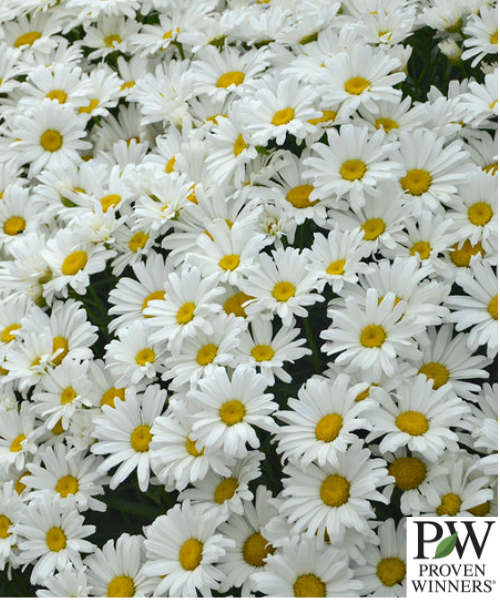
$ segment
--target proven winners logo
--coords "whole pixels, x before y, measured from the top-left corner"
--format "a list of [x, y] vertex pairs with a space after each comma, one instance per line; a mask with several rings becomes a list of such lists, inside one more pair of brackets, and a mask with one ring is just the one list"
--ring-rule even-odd
[[449, 594], [453, 598], [463, 595], [470, 599], [481, 598], [488, 594], [498, 598], [499, 589], [496, 581], [500, 571], [498, 559], [500, 551], [500, 537], [498, 517], [445, 518], [420, 517], [407, 519], [407, 598], [434, 598]]

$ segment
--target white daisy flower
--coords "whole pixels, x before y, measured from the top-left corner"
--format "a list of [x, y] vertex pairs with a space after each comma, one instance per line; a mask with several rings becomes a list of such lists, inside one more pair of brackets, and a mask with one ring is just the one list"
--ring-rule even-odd
[[36, 590], [37, 597], [43, 598], [66, 597], [88, 597], [91, 591], [91, 587], [87, 579], [85, 567], [77, 570], [69, 563], [63, 569], [54, 575], [49, 576], [43, 583], [44, 587]]
[[463, 43], [464, 47], [467, 48], [462, 54], [462, 60], [467, 60], [473, 57], [472, 64], [473, 67], [477, 66], [482, 59], [488, 54], [492, 54], [496, 55], [498, 52], [498, 8], [495, 6], [490, 7], [484, 4], [479, 7], [479, 15], [471, 13], [468, 22], [463, 28], [463, 32], [466, 36]]
[[5, 481], [0, 487], [0, 568], [3, 572], [7, 563], [15, 563], [14, 550], [17, 545], [17, 536], [15, 532], [15, 527], [21, 514], [25, 509], [25, 505], [14, 489], [14, 485], [13, 481]]
[[26, 401], [21, 403], [20, 410], [10, 410], [0, 407], [0, 466], [5, 467], [12, 465], [19, 471], [23, 469], [25, 464], [32, 455], [36, 454], [38, 447], [37, 442], [42, 433], [42, 431], [35, 420], [35, 415], [31, 403]]
[[205, 505], [192, 505], [188, 500], [181, 504], [177, 504], [164, 515], [157, 518], [146, 530], [145, 548], [147, 561], [144, 566], [144, 575], [150, 578], [161, 578], [154, 591], [154, 596], [162, 596], [166, 594], [170, 596], [194, 597], [199, 593], [207, 597], [213, 590], [217, 590], [225, 574], [215, 566], [228, 549], [234, 545], [233, 541], [214, 531], [224, 519], [214, 511], [207, 512]]
[[128, 477], [133, 470], [137, 469], [137, 478], [141, 491], [146, 491], [149, 485], [150, 477], [150, 444], [152, 440], [151, 428], [156, 417], [163, 412], [167, 393], [154, 384], [148, 387], [144, 393], [139, 395], [132, 389], [127, 390], [124, 401], [115, 402], [115, 407], [103, 406], [103, 415], [94, 419], [95, 428], [94, 435], [98, 442], [92, 445], [91, 450], [94, 454], [105, 454], [109, 455], [99, 467], [100, 472], [105, 473], [115, 466], [120, 465], [112, 477], [110, 483], [110, 488], [115, 489]]
[[43, 584], [57, 569], [61, 570], [70, 563], [79, 569], [82, 565], [81, 553], [89, 553], [95, 549], [95, 545], [84, 539], [95, 532], [95, 525], [84, 525], [84, 519], [71, 504], [62, 505], [49, 495], [41, 493], [38, 502], [31, 503], [21, 514], [15, 529], [19, 540], [19, 562], [24, 565], [34, 564], [30, 579], [32, 584]]
[[480, 459], [480, 465], [483, 471], [486, 475], [495, 476], [498, 472], [498, 384], [488, 385], [490, 384], [484, 383], [481, 392], [476, 400], [479, 406], [472, 405], [470, 421], [472, 426], [471, 431], [471, 436], [473, 440], [473, 447], [488, 454], [488, 455]]
[[464, 107], [467, 111], [464, 117], [464, 122], [472, 127], [489, 127], [489, 125], [498, 119], [498, 66], [493, 72], [486, 75], [483, 84], [473, 81], [469, 83], [469, 92], [462, 96], [462, 100]]

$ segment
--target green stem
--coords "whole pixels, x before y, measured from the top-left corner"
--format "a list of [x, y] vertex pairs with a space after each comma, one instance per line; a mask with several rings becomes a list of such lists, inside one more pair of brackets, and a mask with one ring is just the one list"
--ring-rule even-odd
[[316, 343], [313, 332], [311, 326], [307, 317], [302, 319], [309, 347], [312, 351], [312, 359], [315, 367], [319, 373], [322, 369], [322, 362]]

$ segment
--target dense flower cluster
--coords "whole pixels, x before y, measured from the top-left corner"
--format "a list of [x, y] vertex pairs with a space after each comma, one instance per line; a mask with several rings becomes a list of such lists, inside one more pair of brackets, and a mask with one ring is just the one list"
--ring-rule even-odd
[[[190, 596], [203, 595], [336, 596], [405, 596], [405, 515], [497, 516], [497, 385], [488, 380], [498, 350], [497, 233], [497, 6], [487, 0], [4, 0], [0, 7], [0, 571], [0, 587], [26, 569], [38, 596]], [[420, 92], [428, 68], [442, 84]]]

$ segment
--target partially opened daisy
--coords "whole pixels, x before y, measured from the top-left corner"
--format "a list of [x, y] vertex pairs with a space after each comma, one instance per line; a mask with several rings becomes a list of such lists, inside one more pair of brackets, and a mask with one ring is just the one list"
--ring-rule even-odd
[[61, 570], [68, 564], [72, 564], [77, 568], [82, 566], [82, 553], [88, 553], [94, 551], [95, 545], [85, 539], [95, 532], [95, 525], [84, 525], [84, 519], [71, 504], [63, 505], [51, 497], [50, 492], [45, 496], [42, 492], [38, 502], [32, 503], [23, 511], [16, 526], [16, 531], [19, 541], [19, 562], [24, 565], [34, 564], [30, 579], [32, 584], [43, 584], [48, 577], [54, 573], [56, 569]]
[[194, 418], [193, 429], [193, 437], [198, 447], [203, 446], [208, 449], [223, 450], [227, 458], [244, 458], [248, 452], [246, 444], [256, 450], [260, 445], [254, 426], [271, 432], [277, 428], [271, 415], [279, 406], [272, 401], [274, 395], [264, 393], [268, 385], [267, 380], [248, 365], [238, 365], [230, 378], [223, 367], [216, 368], [210, 376], [202, 379], [198, 382], [198, 389], [188, 392], [187, 398]]
[[206, 596], [217, 590], [224, 575], [215, 565], [225, 553], [227, 549], [233, 546], [234, 542], [216, 531], [217, 526], [225, 519], [213, 511], [207, 511], [204, 505], [194, 505], [188, 501], [177, 504], [164, 515], [157, 518], [146, 530], [146, 539], [144, 543], [146, 551], [146, 561], [143, 572], [148, 578], [159, 578], [154, 592], [154, 596], [162, 596], [166, 594], [170, 596], [195, 597], [198, 592]]
[[397, 402], [381, 388], [375, 388], [372, 392], [372, 397], [381, 405], [368, 413], [367, 417], [373, 427], [373, 432], [366, 438], [370, 441], [380, 436], [384, 436], [379, 446], [382, 453], [388, 451], [392, 452], [401, 447], [406, 447], [411, 451], [418, 451], [430, 460], [436, 460], [447, 449], [458, 451], [456, 427], [460, 426], [465, 427], [464, 417], [470, 412], [466, 402], [451, 393], [451, 384], [445, 384], [436, 390], [424, 374], [420, 374], [412, 381], [404, 380], [398, 387], [395, 395]]
[[128, 390], [123, 401], [115, 402], [114, 408], [105, 404], [103, 408], [103, 415], [94, 419], [95, 428], [94, 435], [98, 441], [91, 447], [92, 453], [100, 455], [109, 455], [99, 467], [100, 473], [105, 473], [114, 467], [120, 465], [111, 478], [110, 488], [114, 489], [128, 477], [132, 471], [137, 470], [137, 477], [140, 490], [145, 492], [149, 486], [150, 474], [150, 444], [152, 440], [151, 428], [156, 417], [163, 413], [166, 397], [166, 392], [153, 385], [148, 387], [143, 394], [139, 394], [132, 390]]

